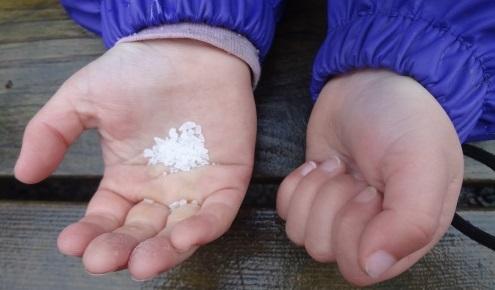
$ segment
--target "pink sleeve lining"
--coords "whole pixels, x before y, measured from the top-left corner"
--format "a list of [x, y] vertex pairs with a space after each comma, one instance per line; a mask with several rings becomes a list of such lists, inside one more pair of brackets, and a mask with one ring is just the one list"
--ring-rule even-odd
[[255, 89], [261, 74], [261, 67], [258, 54], [260, 53], [253, 44], [248, 39], [241, 35], [223, 28], [211, 26], [205, 24], [185, 23], [178, 24], [169, 24], [156, 27], [150, 27], [130, 36], [121, 39], [118, 43], [139, 41], [156, 39], [175, 38], [187, 38], [202, 41], [225, 51], [241, 59], [250, 67], [252, 75], [252, 84]]

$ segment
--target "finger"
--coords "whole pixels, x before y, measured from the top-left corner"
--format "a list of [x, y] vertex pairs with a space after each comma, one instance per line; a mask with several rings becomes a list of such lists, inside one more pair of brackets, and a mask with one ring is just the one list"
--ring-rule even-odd
[[64, 254], [72, 256], [82, 256], [87, 246], [93, 239], [102, 234], [114, 230], [122, 224], [132, 204], [121, 196], [112, 191], [100, 188], [93, 196], [89, 204], [85, 216], [79, 221], [66, 227], [59, 235], [57, 243], [60, 251]]
[[158, 235], [139, 244], [132, 253], [128, 265], [128, 269], [134, 280], [141, 281], [148, 280], [164, 272], [166, 272], [178, 264], [182, 263], [194, 253], [197, 248], [191, 248], [189, 251], [180, 253], [175, 249], [170, 240], [168, 235]]
[[344, 171], [343, 166], [339, 158], [333, 157], [323, 162], [314, 170], [302, 179], [294, 191], [291, 198], [287, 215], [286, 232], [289, 239], [298, 245], [303, 245], [304, 243], [307, 220], [313, 203], [313, 200], [321, 186], [331, 178]]
[[150, 279], [155, 276], [170, 269], [176, 265], [184, 261], [194, 253], [197, 247], [191, 247], [188, 251], [180, 252], [174, 247], [170, 240], [171, 230], [181, 221], [195, 215], [199, 210], [197, 206], [189, 204], [179, 208], [173, 209], [168, 217], [166, 227], [156, 236], [146, 240], [139, 244], [133, 251], [128, 263], [128, 267], [133, 279], [141, 281]]
[[306, 228], [304, 245], [309, 255], [316, 260], [320, 262], [331, 262], [335, 260], [335, 253], [332, 241], [332, 231], [335, 218], [337, 214], [354, 196], [365, 188], [365, 184], [356, 180], [349, 175], [345, 174], [334, 177], [326, 182], [319, 190], [313, 202], [308, 218]]
[[83, 132], [84, 127], [76, 111], [69, 101], [69, 97], [74, 97], [75, 91], [68, 85], [64, 84], [59, 90], [32, 119], [28, 124], [25, 130], [23, 140], [21, 151], [15, 167], [15, 174], [16, 178], [25, 183], [31, 184], [39, 182], [48, 176], [55, 170], [62, 160], [65, 153], [68, 148], [79, 136]]
[[318, 166], [314, 161], [308, 161], [293, 171], [283, 180], [278, 189], [277, 195], [276, 208], [279, 215], [283, 220], [287, 220], [287, 214], [290, 202], [295, 189], [304, 176], [308, 174]]
[[334, 223], [332, 236], [333, 240], [336, 258], [340, 271], [345, 278], [352, 283], [361, 286], [369, 284], [372, 279], [369, 277], [359, 265], [359, 256], [358, 251], [360, 244], [362, 234], [370, 220], [380, 212], [382, 199], [375, 189], [371, 187], [367, 187], [346, 204], [338, 214]]
[[182, 221], [173, 227], [171, 234], [171, 240], [174, 247], [180, 251], [188, 251], [190, 248], [199, 246], [210, 242], [218, 238], [229, 229], [239, 209], [245, 194], [241, 189], [228, 189], [219, 191], [207, 198], [196, 215]]
[[83, 262], [88, 272], [99, 274], [114, 271], [126, 266], [132, 251], [139, 243], [149, 238], [154, 236], [164, 228], [166, 223], [169, 212], [168, 207], [159, 203], [149, 200], [144, 200], [131, 208], [127, 216], [123, 225], [111, 232], [104, 233], [93, 240], [88, 246], [84, 253]]
[[[114, 189], [120, 192], [125, 192], [128, 198], [137, 202], [141, 200], [144, 194], [148, 198], [167, 205], [182, 199], [203, 201], [212, 193], [223, 187], [226, 180], [230, 180], [233, 186], [240, 187], [244, 187], [248, 182], [245, 177], [245, 168], [241, 166], [225, 165], [218, 164], [210, 166], [199, 167], [192, 171], [169, 174], [166, 172], [167, 168], [161, 165], [147, 166], [145, 170], [141, 166], [129, 165], [110, 166], [105, 169], [105, 180], [101, 182], [103, 186]], [[133, 177], [132, 182], [128, 180], [129, 175]], [[141, 162], [145, 163], [144, 159]]]
[[[404, 161], [409, 166], [404, 166], [394, 174], [389, 177], [386, 184], [384, 195], [383, 211], [375, 217], [370, 222], [363, 234], [359, 251], [361, 265], [372, 278], [378, 279], [384, 275], [390, 277], [385, 273], [400, 260], [430, 244], [434, 239], [438, 240], [447, 229], [447, 223], [439, 235], [439, 223], [445, 198], [448, 192], [459, 192], [462, 178], [456, 178], [453, 184], [449, 176], [451, 168], [441, 159], [441, 155], [422, 153], [422, 159], [412, 162]], [[403, 265], [393, 270], [395, 275], [407, 269], [412, 263], [408, 265]], [[454, 212], [453, 207], [450, 212]]]

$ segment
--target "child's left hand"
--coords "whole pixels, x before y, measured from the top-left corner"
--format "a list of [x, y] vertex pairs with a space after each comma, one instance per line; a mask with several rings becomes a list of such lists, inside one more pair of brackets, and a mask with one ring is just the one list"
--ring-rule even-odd
[[430, 250], [439, 240], [448, 228], [454, 213], [463, 178], [463, 160], [461, 147], [455, 130], [447, 114], [430, 94], [418, 83], [412, 79], [384, 71], [363, 71], [331, 80], [322, 91], [311, 115], [307, 135], [306, 163], [289, 175], [282, 184], [278, 192], [277, 209], [280, 216], [286, 221], [287, 236], [298, 245], [303, 246], [314, 259], [323, 262], [336, 261], [344, 277], [356, 285], [368, 285], [394, 277], [409, 268]]

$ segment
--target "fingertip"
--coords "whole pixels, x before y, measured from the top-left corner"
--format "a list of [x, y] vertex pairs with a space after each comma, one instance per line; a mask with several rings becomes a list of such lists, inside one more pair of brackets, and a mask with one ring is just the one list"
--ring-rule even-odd
[[285, 231], [288, 238], [291, 241], [297, 246], [302, 247], [300, 246], [304, 246], [304, 235], [305, 229], [301, 224], [297, 224], [293, 222], [291, 223], [287, 222], [285, 226]]
[[191, 248], [203, 245], [212, 241], [219, 237], [225, 232], [212, 225], [215, 224], [214, 218], [207, 214], [201, 214], [189, 218], [178, 223], [171, 231], [170, 240], [173, 246], [180, 252], [188, 252]]
[[65, 255], [74, 256], [82, 256], [85, 249], [91, 240], [85, 239], [85, 237], [92, 234], [92, 229], [79, 223], [75, 223], [66, 227], [59, 235], [57, 241], [57, 246], [60, 252]]
[[130, 257], [128, 264], [128, 269], [134, 280], [141, 281], [145, 281], [153, 278], [161, 273], [166, 272], [192, 254], [192, 250], [190, 253], [179, 254], [171, 243], [169, 238], [165, 236], [157, 236], [141, 243], [135, 248]]
[[[433, 243], [437, 235], [438, 223], [435, 218], [418, 212], [409, 214], [405, 213], [397, 213], [391, 210], [384, 210], [371, 221], [363, 234], [360, 252], [361, 252], [361, 263], [365, 269], [371, 264], [378, 264], [382, 265], [387, 263], [380, 261], [391, 261], [393, 256], [396, 262], [416, 252]], [[375, 257], [386, 257], [381, 260]], [[373, 269], [371, 272], [376, 273]]]
[[21, 151], [15, 166], [14, 171], [15, 177], [20, 181], [27, 184], [34, 184], [43, 180], [51, 174], [58, 166], [61, 162], [67, 149], [67, 145], [64, 143], [59, 141], [60, 137], [55, 137], [56, 134], [47, 129], [32, 122], [30, 122], [26, 129], [23, 140]]
[[305, 163], [302, 166], [296, 170], [296, 173], [303, 177], [307, 175], [312, 171], [315, 169], [316, 169], [317, 165], [314, 161], [309, 161]]
[[287, 220], [288, 210], [289, 204], [294, 191], [301, 180], [312, 171], [317, 168], [317, 164], [313, 161], [308, 161], [303, 164], [293, 171], [287, 176], [283, 180], [278, 189], [276, 199], [276, 209], [278, 214], [283, 220]]
[[42, 180], [40, 180], [30, 178], [29, 174], [25, 172], [23, 162], [20, 157], [16, 162], [13, 172], [14, 172], [14, 177], [19, 181], [25, 184], [35, 184]]
[[322, 170], [328, 173], [333, 175], [337, 173], [338, 172], [343, 171], [343, 164], [341, 160], [338, 156], [334, 156], [322, 162], [318, 167]]
[[49, 100], [36, 114], [29, 122], [26, 126], [23, 136], [21, 151], [14, 170], [16, 178], [23, 182], [30, 184], [39, 182], [49, 176], [58, 166], [62, 160], [67, 149], [79, 136], [84, 131], [84, 126], [79, 118], [77, 113], [74, 108], [66, 99], [66, 89], [61, 88], [55, 97]]
[[127, 265], [130, 254], [137, 244], [137, 241], [133, 238], [124, 234], [116, 233], [104, 233], [91, 241], [84, 252], [82, 257], [84, 266], [88, 272], [98, 274], [116, 271]]
[[305, 249], [309, 256], [310, 255], [312, 259], [320, 263], [330, 263], [335, 261], [335, 255], [332, 251], [327, 248], [323, 249], [321, 248], [317, 248], [317, 246], [307, 246], [305, 242]]
[[362, 191], [356, 196], [355, 196], [353, 200], [355, 203], [364, 204], [368, 203], [372, 201], [378, 197], [378, 193], [376, 189], [373, 187], [369, 186]]
[[33, 166], [22, 164], [25, 162], [17, 162], [14, 171], [14, 177], [19, 181], [25, 184], [31, 185], [36, 184], [42, 181], [48, 177], [55, 169], [47, 169], [33, 168], [37, 166]]
[[173, 247], [179, 252], [186, 252], [196, 243], [194, 235], [190, 235], [193, 231], [191, 223], [187, 221], [183, 221], [176, 225], [171, 232], [170, 237], [170, 241]]
[[364, 268], [367, 274], [372, 278], [378, 278], [390, 268], [397, 263], [398, 259], [393, 255], [383, 250], [377, 250], [366, 258], [364, 265]]
[[[29, 162], [26, 161], [26, 156], [28, 160], [30, 156], [27, 156], [25, 141], [23, 141], [23, 143], [17, 159], [13, 170], [14, 174], [14, 177], [19, 181], [26, 184], [34, 184], [39, 182], [43, 179], [37, 178], [35, 178], [30, 170], [29, 166]], [[23, 138], [26, 139], [26, 137]]]
[[[128, 265], [128, 270], [131, 275], [131, 279], [138, 282], [146, 281], [152, 279], [159, 274], [157, 266], [153, 261], [146, 249], [144, 251], [141, 249], [148, 247], [146, 241], [135, 248], [130, 257]], [[161, 266], [161, 270], [165, 272], [172, 266]]]

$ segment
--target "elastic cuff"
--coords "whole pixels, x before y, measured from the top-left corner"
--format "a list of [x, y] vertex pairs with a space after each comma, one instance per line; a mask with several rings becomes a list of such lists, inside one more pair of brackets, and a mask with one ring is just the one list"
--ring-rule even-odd
[[180, 23], [178, 24], [169, 24], [145, 29], [136, 34], [120, 39], [117, 43], [157, 39], [178, 38], [186, 38], [198, 40], [209, 44], [225, 51], [241, 59], [250, 67], [252, 75], [252, 82], [253, 88], [257, 86], [261, 73], [261, 68], [258, 56], [259, 52], [253, 44], [246, 38], [239, 34], [223, 28], [211, 26], [203, 24], [189, 23]]
[[267, 54], [274, 36], [278, 3], [265, 0], [235, 0], [230, 1], [194, 0], [134, 0], [130, 1], [116, 0], [103, 0], [101, 4], [101, 29], [104, 42], [107, 47], [111, 47], [119, 40], [150, 27], [155, 27], [168, 24], [195, 23], [224, 28], [243, 35], [260, 51], [259, 55], [262, 61]]
[[[490, 80], [482, 62], [471, 42], [451, 33], [443, 24], [439, 24], [432, 21], [399, 15], [387, 15], [374, 14], [362, 16], [338, 27], [331, 27], [327, 36], [315, 60], [311, 90], [312, 98], [316, 99], [322, 88], [328, 80], [334, 76], [358, 69], [365, 68], [382, 68], [391, 70], [399, 74], [412, 77], [424, 86], [437, 100], [448, 114], [456, 129], [461, 142], [467, 139], [477, 124], [485, 110], [494, 110], [494, 106], [486, 106], [487, 95], [490, 90]], [[488, 127], [475, 134], [487, 134]]]

